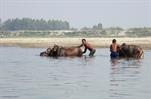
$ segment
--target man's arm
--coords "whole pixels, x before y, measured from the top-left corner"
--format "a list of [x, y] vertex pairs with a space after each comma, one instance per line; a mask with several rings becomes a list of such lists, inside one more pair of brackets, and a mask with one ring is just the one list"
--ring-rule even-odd
[[86, 47], [85, 50], [84, 49], [83, 53], [86, 53], [87, 49]]
[[110, 52], [112, 52], [112, 45], [110, 45]]
[[82, 43], [80, 46], [76, 46], [78, 47], [82, 47], [83, 45]]

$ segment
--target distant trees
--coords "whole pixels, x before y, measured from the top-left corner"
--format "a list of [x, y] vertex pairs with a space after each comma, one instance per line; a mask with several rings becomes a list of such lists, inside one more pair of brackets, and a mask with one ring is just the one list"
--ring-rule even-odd
[[36, 19], [24, 18], [20, 19], [16, 18], [17, 19], [9, 19], [5, 21], [4, 21], [2, 24], [0, 19], [0, 24], [1, 22], [0, 26], [2, 28], [0, 29], [13, 31], [18, 30], [66, 30], [70, 29], [70, 26], [68, 22], [67, 21], [55, 20], [49, 20], [47, 21], [43, 19]]
[[[5, 21], [2, 21], [1, 17], [0, 20], [0, 37], [32, 37], [30, 36], [36, 37], [43, 36], [47, 37], [52, 36], [72, 36], [82, 36], [87, 37], [85, 36], [94, 37], [100, 37], [98, 36], [105, 37], [120, 36], [124, 35], [125, 36], [134, 37], [138, 37], [151, 36], [151, 27], [144, 27], [130, 28], [125, 30], [122, 28], [117, 26], [115, 27], [104, 28], [102, 24], [102, 23], [97, 24], [90, 27], [84, 27], [79, 30], [74, 28], [70, 28], [69, 22], [65, 21], [57, 20], [51, 20], [37, 19], [25, 18], [19, 19], [17, 18], [13, 19], [9, 19]], [[52, 30], [71, 30], [69, 31], [50, 31]], [[17, 31], [17, 30], [21, 30], [22, 31]]]
[[151, 36], [151, 27], [140, 27], [138, 28], [133, 28], [127, 29], [129, 30], [125, 33], [129, 36], [137, 36], [141, 37], [146, 36]]

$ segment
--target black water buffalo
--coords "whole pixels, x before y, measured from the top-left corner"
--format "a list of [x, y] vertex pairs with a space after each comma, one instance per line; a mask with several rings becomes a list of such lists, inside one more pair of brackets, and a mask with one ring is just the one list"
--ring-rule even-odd
[[128, 45], [124, 43], [119, 47], [118, 51], [119, 53], [119, 57], [122, 58], [143, 58], [144, 53], [142, 48], [140, 46], [134, 45]]

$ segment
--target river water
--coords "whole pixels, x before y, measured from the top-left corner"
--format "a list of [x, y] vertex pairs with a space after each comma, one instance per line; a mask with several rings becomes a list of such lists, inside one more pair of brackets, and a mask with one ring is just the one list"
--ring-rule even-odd
[[123, 59], [119, 60], [111, 60], [109, 56], [109, 49], [97, 49], [96, 53], [94, 57], [89, 57], [87, 52], [86, 56], [80, 57], [70, 57], [52, 58], [40, 57], [39, 53], [45, 49], [38, 48], [29, 48], [7, 47], [0, 47], [0, 99], [151, 99], [151, 50], [144, 50], [144, 59], [136, 60], [132, 59], [128, 60]]

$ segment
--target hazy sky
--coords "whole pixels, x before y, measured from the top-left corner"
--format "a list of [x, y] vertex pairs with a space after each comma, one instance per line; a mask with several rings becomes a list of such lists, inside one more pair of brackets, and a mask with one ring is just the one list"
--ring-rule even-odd
[[79, 27], [86, 26], [91, 26], [100, 22], [102, 23], [104, 27], [115, 26], [120, 26], [126, 28], [130, 27], [149, 26], [151, 27], [151, 0], [0, 0], [0, 17], [3, 21], [8, 19], [9, 18], [21, 18], [26, 17], [40, 19], [40, 18], [49, 19], [57, 19], [66, 20], [71, 23], [70, 24], [71, 26], [79, 28]]

